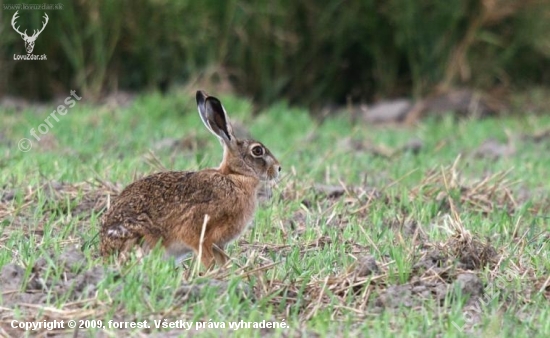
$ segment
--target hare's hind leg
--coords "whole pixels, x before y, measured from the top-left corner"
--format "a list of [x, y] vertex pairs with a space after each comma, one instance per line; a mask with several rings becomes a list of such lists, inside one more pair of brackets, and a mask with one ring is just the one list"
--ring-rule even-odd
[[106, 257], [112, 254], [119, 254], [119, 258], [124, 261], [126, 259], [129, 252], [137, 247], [142, 250], [141, 254], [147, 253], [158, 241], [158, 236], [154, 228], [152, 230], [149, 222], [145, 222], [131, 218], [126, 218], [123, 223], [116, 223], [102, 229], [101, 234], [101, 240], [100, 251], [102, 256]]
[[127, 231], [123, 225], [118, 224], [107, 228], [103, 228], [100, 234], [100, 254], [104, 257], [120, 252], [123, 248], [127, 246], [128, 241], [135, 237], [131, 232]]
[[112, 238], [105, 236], [101, 236], [100, 243], [100, 255], [105, 258], [118, 251], [118, 250], [122, 245], [123, 240], [116, 238]]
[[127, 239], [122, 245], [118, 253], [118, 259], [120, 263], [126, 262], [130, 257], [131, 252], [134, 251], [137, 257], [140, 258], [144, 255], [143, 251], [139, 245], [139, 243], [143, 240], [139, 237], [135, 237], [133, 238]]
[[128, 238], [102, 237], [100, 247], [100, 253], [105, 259], [114, 254], [118, 256], [118, 261], [123, 262], [127, 260], [129, 251], [139, 242], [140, 238], [136, 237]]

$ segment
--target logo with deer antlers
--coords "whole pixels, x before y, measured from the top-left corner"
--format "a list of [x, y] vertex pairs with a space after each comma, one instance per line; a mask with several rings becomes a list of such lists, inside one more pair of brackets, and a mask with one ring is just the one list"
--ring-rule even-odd
[[18, 18], [18, 11], [15, 11], [17, 12], [13, 15], [11, 23], [14, 30], [19, 34], [20, 34], [23, 39], [25, 43], [25, 47], [28, 54], [31, 54], [34, 48], [35, 42], [35, 41], [42, 31], [43, 31], [47, 24], [49, 20], [49, 18], [47, 14], [46, 15], [45, 13], [43, 18], [46, 20], [41, 24], [43, 24], [42, 28], [39, 30], [34, 30], [34, 32], [32, 36], [28, 36], [26, 33], [26, 29], [23, 33], [19, 29], [19, 25], [16, 29], [16, 21]]

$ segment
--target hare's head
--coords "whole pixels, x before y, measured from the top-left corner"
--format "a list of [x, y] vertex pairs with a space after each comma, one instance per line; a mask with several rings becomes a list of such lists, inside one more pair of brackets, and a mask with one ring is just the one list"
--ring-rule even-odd
[[225, 174], [229, 174], [234, 173], [256, 178], [263, 181], [272, 180], [276, 179], [281, 169], [279, 162], [263, 144], [257, 141], [249, 139], [237, 139], [234, 134], [226, 112], [221, 103], [217, 98], [208, 95], [202, 91], [197, 91], [196, 97], [199, 114], [204, 124], [212, 133], [218, 137], [224, 149], [224, 153], [223, 160], [220, 166], [219, 171]]

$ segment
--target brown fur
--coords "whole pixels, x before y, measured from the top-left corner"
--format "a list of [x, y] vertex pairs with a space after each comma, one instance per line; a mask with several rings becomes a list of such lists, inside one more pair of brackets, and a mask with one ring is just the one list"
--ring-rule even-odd
[[[102, 218], [102, 222], [100, 251], [103, 256], [126, 252], [141, 243], [144, 249], [149, 250], [159, 244], [165, 248], [167, 255], [180, 256], [190, 251], [198, 252], [205, 215], [209, 216], [204, 235], [204, 239], [201, 251], [203, 264], [208, 268], [215, 262], [222, 266], [226, 261], [226, 256], [223, 250], [226, 244], [240, 235], [251, 220], [255, 211], [257, 190], [261, 180], [275, 179], [280, 169], [278, 161], [261, 143], [253, 140], [238, 140], [232, 135], [230, 124], [226, 121], [231, 141], [226, 141], [224, 135], [218, 136], [224, 146], [224, 158], [219, 168], [190, 172], [179, 171], [157, 173], [136, 181], [125, 188]], [[211, 123], [224, 124], [222, 112], [216, 111], [215, 120], [210, 115], [212, 111], [206, 110], [206, 114]], [[264, 151], [263, 156], [255, 156], [251, 150], [258, 146], [262, 147]], [[215, 135], [223, 133], [206, 125]], [[201, 116], [201, 104], [198, 91], [197, 100]]]

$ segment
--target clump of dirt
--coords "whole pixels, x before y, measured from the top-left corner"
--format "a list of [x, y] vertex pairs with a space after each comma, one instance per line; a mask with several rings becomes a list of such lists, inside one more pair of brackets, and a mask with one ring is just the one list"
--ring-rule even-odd
[[469, 295], [471, 299], [482, 296], [484, 292], [484, 288], [482, 282], [478, 276], [472, 273], [460, 273], [456, 278], [454, 283], [463, 295]]
[[346, 193], [346, 189], [344, 186], [328, 185], [321, 184], [317, 184], [313, 186], [316, 194], [330, 199], [334, 199], [338, 198], [342, 196]]
[[[102, 265], [86, 268], [86, 258], [78, 249], [70, 249], [63, 252], [52, 260], [42, 257], [35, 262], [32, 267], [25, 268], [15, 263], [5, 264], [0, 273], [0, 290], [2, 290], [3, 304], [7, 305], [20, 303], [41, 304], [63, 296], [72, 301], [79, 299], [92, 297], [96, 292], [99, 284], [105, 277], [108, 272]], [[57, 273], [52, 273], [52, 269], [58, 271], [60, 275], [53, 277]]]
[[22, 286], [25, 273], [25, 269], [18, 265], [12, 263], [5, 265], [2, 269], [0, 273], [0, 281], [1, 289], [4, 290], [4, 293], [11, 292], [17, 290]]
[[482, 282], [476, 274], [472, 273], [461, 273], [455, 277], [454, 282], [449, 283], [436, 279], [426, 279], [415, 276], [406, 284], [390, 286], [377, 297], [374, 303], [376, 307], [389, 308], [409, 307], [420, 306], [424, 301], [435, 300], [440, 305], [444, 305], [446, 299], [450, 296], [454, 295], [455, 290], [463, 295], [468, 295], [469, 299], [467, 304], [471, 304], [483, 296], [484, 291], [484, 287]]
[[132, 92], [126, 91], [118, 90], [115, 92], [106, 94], [106, 95], [99, 99], [99, 105], [106, 109], [113, 110], [130, 107], [136, 100], [137, 94]]
[[434, 302], [439, 306], [445, 306], [459, 297], [468, 296], [465, 306], [477, 304], [484, 295], [485, 286], [478, 275], [487, 269], [496, 270], [500, 257], [498, 252], [490, 243], [480, 239], [465, 229], [458, 215], [454, 213], [446, 216], [445, 222], [447, 229], [451, 234], [444, 242], [430, 242], [420, 226], [411, 220], [399, 222], [394, 227], [399, 227], [403, 229], [405, 225], [414, 229], [412, 243], [416, 248], [411, 250], [408, 260], [411, 267], [409, 271], [400, 271], [409, 277], [403, 282], [397, 284], [389, 279], [395, 274], [390, 267], [395, 263], [389, 256], [380, 251], [380, 263], [371, 256], [361, 256], [348, 270], [347, 275], [339, 280], [340, 286], [332, 288], [339, 291], [337, 295], [343, 298], [350, 297], [349, 293], [360, 298], [371, 294], [375, 297], [359, 301], [372, 305], [374, 311], [422, 306], [424, 302]]
[[413, 266], [413, 272], [419, 275], [434, 274], [450, 282], [449, 273], [460, 270], [481, 270], [487, 267], [493, 269], [499, 260], [499, 255], [496, 249], [489, 243], [481, 240], [464, 228], [460, 219], [455, 214], [455, 218], [449, 217], [448, 222], [453, 233], [446, 242], [438, 243], [424, 243], [423, 248], [422, 255]]
[[370, 140], [362, 139], [361, 140], [348, 137], [339, 141], [338, 144], [339, 148], [348, 149], [353, 152], [363, 152], [382, 157], [390, 158], [407, 153], [418, 154], [424, 146], [424, 142], [420, 139], [416, 138], [412, 138], [402, 145], [396, 148], [393, 148], [383, 144], [376, 144]]
[[404, 119], [406, 124], [411, 124], [426, 116], [431, 115], [440, 117], [449, 112], [453, 112], [455, 117], [473, 117], [477, 118], [490, 116], [494, 115], [503, 110], [507, 109], [508, 103], [503, 100], [503, 95], [496, 96], [489, 93], [481, 93], [465, 88], [454, 88], [456, 89], [445, 90], [436, 92], [415, 104], [406, 114]]
[[432, 299], [436, 300], [441, 304], [443, 304], [449, 289], [449, 285], [436, 280], [423, 280], [418, 278], [414, 278], [408, 283], [400, 285], [391, 285], [378, 296], [374, 302], [375, 307], [396, 309], [402, 307], [412, 307], [421, 305], [425, 301]]
[[391, 285], [381, 291], [379, 295], [374, 301], [374, 306], [384, 308], [414, 307], [419, 306], [425, 301], [434, 300], [442, 307], [449, 297], [453, 298], [456, 292], [460, 291], [460, 294], [469, 296], [467, 305], [480, 299], [484, 293], [484, 286], [476, 273], [470, 270], [464, 270], [460, 268], [456, 261], [442, 251], [436, 249], [425, 254], [414, 264], [410, 280], [406, 283], [398, 285]]
[[391, 216], [385, 219], [384, 223], [388, 225], [388, 227], [402, 235], [407, 238], [411, 238], [415, 240], [415, 242], [420, 244], [425, 242], [427, 238], [427, 235], [424, 230], [417, 221], [413, 219], [409, 216], [405, 216], [405, 212], [403, 215]]
[[412, 270], [413, 274], [422, 276], [426, 274], [431, 275], [444, 276], [447, 271], [451, 268], [453, 263], [449, 256], [442, 251], [437, 248], [429, 251], [425, 251], [422, 256], [418, 258], [417, 262], [413, 264], [413, 268]]
[[182, 283], [175, 292], [175, 297], [180, 299], [182, 301], [200, 301], [203, 297], [204, 292], [207, 288], [209, 293], [214, 288], [219, 297], [229, 293], [230, 291], [233, 295], [237, 295], [241, 299], [254, 299], [255, 297], [253, 291], [249, 285], [243, 282], [239, 283], [233, 287], [235, 289], [230, 289], [230, 285], [229, 282], [215, 279], [206, 279], [199, 283], [195, 284]]
[[413, 307], [415, 304], [412, 291], [412, 286], [408, 284], [403, 285], [391, 285], [377, 298], [375, 302], [375, 306], [379, 307], [388, 308], [398, 308], [402, 306], [409, 307]]
[[484, 141], [474, 153], [474, 156], [481, 158], [487, 158], [495, 160], [502, 157], [508, 157], [513, 156], [516, 152], [516, 148], [512, 142], [502, 143], [497, 140], [493, 139], [489, 139]]
[[378, 274], [381, 271], [374, 257], [370, 255], [359, 257], [356, 263], [354, 268], [354, 272], [357, 277], [365, 277]]
[[421, 255], [415, 258], [412, 267], [410, 280], [404, 284], [390, 286], [383, 290], [374, 302], [375, 306], [386, 308], [411, 307], [420, 305], [424, 301], [430, 299], [436, 300], [442, 306], [448, 297], [452, 297], [459, 289], [461, 294], [470, 296], [467, 304], [478, 301], [484, 292], [484, 285], [475, 272], [488, 267], [493, 269], [498, 260], [498, 253], [491, 245], [476, 238], [463, 228], [459, 219], [452, 221], [454, 233], [445, 243], [424, 243], [421, 247]]
[[492, 267], [497, 261], [498, 255], [495, 249], [490, 245], [470, 236], [465, 237], [459, 236], [454, 236], [446, 247], [449, 253], [453, 257], [457, 257], [459, 261], [459, 268], [467, 270], [472, 270], [481, 269], [486, 266]]
[[304, 233], [306, 231], [307, 213], [304, 209], [299, 209], [293, 213], [285, 222], [285, 227], [290, 229], [293, 233], [294, 232], [299, 235]]
[[498, 257], [496, 250], [490, 245], [482, 242], [476, 239], [470, 239], [466, 240], [455, 236], [446, 243], [434, 245], [429, 251], [425, 251], [423, 254], [413, 266], [413, 273], [420, 275], [435, 275], [448, 281], [453, 278], [451, 274], [459, 270], [478, 270], [487, 267], [492, 267], [496, 264]]

